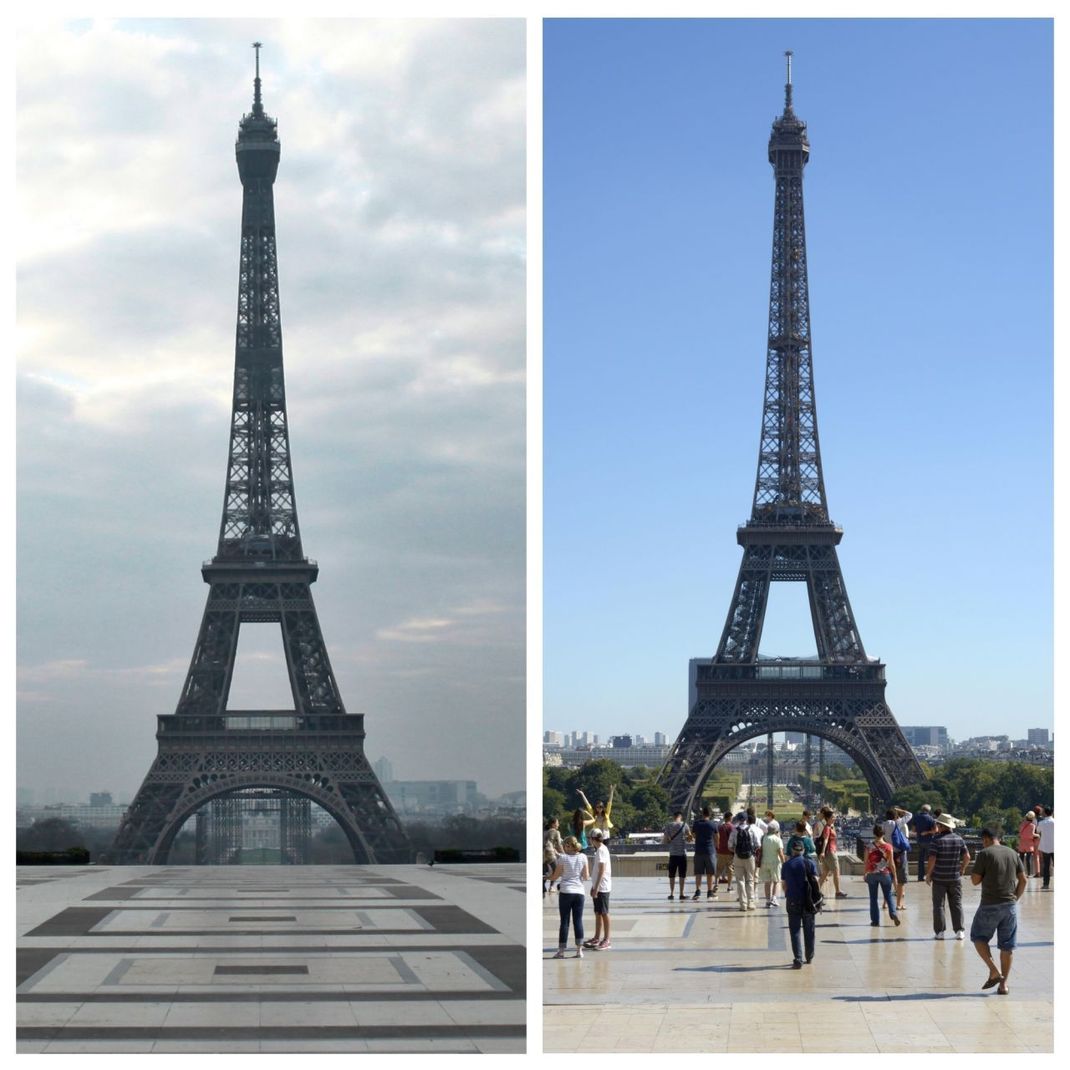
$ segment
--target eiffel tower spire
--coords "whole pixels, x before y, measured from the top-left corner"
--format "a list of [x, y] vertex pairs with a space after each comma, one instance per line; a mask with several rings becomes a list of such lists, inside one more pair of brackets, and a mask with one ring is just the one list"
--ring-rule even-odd
[[[744, 554], [726, 621], [714, 658], [696, 668], [697, 699], [662, 771], [660, 777], [674, 806], [691, 809], [712, 769], [731, 749], [754, 737], [788, 730], [812, 733], [839, 746], [864, 770], [874, 798], [887, 800], [898, 786], [919, 779], [921, 770], [884, 699], [884, 665], [866, 655], [850, 604], [836, 550], [844, 532], [829, 520], [819, 446], [813, 375], [802, 177], [810, 152], [805, 123], [794, 113], [791, 56], [788, 51], [784, 111], [773, 123], [767, 154], [776, 176], [769, 316], [759, 456], [751, 517], [736, 533]], [[818, 654], [817, 659], [759, 658], [759, 647], [772, 582], [805, 582]]]

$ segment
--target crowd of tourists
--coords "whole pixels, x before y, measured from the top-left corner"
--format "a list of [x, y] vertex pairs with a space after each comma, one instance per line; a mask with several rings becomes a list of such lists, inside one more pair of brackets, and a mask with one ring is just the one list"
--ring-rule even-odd
[[[1017, 904], [1031, 877], [1042, 881], [1041, 891], [1049, 891], [1054, 867], [1054, 817], [1052, 808], [1038, 805], [1025, 814], [1017, 834], [1017, 850], [1004, 846], [1000, 829], [992, 825], [981, 830], [981, 847], [973, 857], [960, 831], [963, 821], [926, 804], [916, 814], [894, 805], [872, 827], [872, 839], [864, 848], [863, 879], [868, 891], [870, 925], [880, 927], [883, 911], [894, 926], [900, 926], [911, 876], [908, 867], [913, 835], [917, 858], [916, 881], [930, 888], [934, 939], [967, 939], [961, 886], [969, 870], [970, 883], [980, 887], [980, 902], [969, 927], [969, 938], [989, 972], [982, 987], [1006, 995], [1017, 936]], [[770, 808], [760, 818], [753, 807], [729, 817], [715, 818], [706, 806], [692, 824], [678, 811], [662, 831], [661, 842], [668, 855], [668, 900], [688, 899], [688, 847], [692, 847], [693, 900], [716, 900], [720, 885], [734, 888], [739, 911], [756, 911], [760, 897], [765, 908], [786, 910], [794, 970], [812, 962], [815, 950], [815, 919], [828, 897], [848, 898], [842, 886], [836, 814], [823, 806], [816, 817], [805, 809], [800, 819], [783, 828]], [[559, 940], [555, 958], [565, 958], [571, 926], [576, 957], [582, 958], [585, 950], [610, 951], [611, 853], [606, 845], [613, 831], [611, 789], [608, 800], [591, 805], [584, 794], [571, 820], [571, 834], [562, 839], [558, 819], [550, 819], [545, 828], [543, 894], [557, 890], [560, 916]], [[590, 894], [595, 917], [594, 936], [584, 938], [583, 913], [586, 896]], [[995, 936], [999, 963], [990, 950]]]

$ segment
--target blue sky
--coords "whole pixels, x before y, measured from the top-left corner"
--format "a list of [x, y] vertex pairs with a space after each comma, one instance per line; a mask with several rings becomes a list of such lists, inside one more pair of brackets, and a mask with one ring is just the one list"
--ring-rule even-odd
[[[954, 738], [1052, 725], [1052, 34], [1043, 20], [551, 20], [544, 34], [545, 412], [544, 720], [548, 728], [677, 733], [686, 715], [687, 658], [714, 653], [741, 558], [734, 530], [749, 514], [754, 482], [764, 368], [773, 190], [765, 143], [783, 103], [783, 50], [794, 49], [795, 110], [808, 124], [811, 149], [805, 192], [818, 422], [830, 514], [846, 530], [839, 557], [866, 651], [888, 663], [888, 701], [901, 724], [945, 724]], [[814, 647], [800, 588], [782, 583], [773, 589], [762, 653], [803, 654]]]

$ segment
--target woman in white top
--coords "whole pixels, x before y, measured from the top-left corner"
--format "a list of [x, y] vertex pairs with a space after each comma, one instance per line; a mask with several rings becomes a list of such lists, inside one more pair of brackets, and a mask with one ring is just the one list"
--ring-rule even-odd
[[553, 958], [564, 958], [568, 939], [569, 918], [572, 918], [577, 958], [583, 958], [583, 924], [582, 917], [585, 897], [584, 882], [589, 879], [587, 857], [581, 853], [579, 841], [572, 835], [563, 840], [564, 853], [558, 856], [555, 868], [550, 878], [551, 883], [558, 880], [560, 925], [558, 949]]

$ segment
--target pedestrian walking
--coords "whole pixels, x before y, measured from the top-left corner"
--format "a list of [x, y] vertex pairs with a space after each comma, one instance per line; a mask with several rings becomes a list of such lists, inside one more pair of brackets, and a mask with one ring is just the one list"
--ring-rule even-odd
[[609, 850], [604, 843], [605, 835], [601, 829], [596, 827], [591, 831], [590, 836], [595, 848], [595, 855], [591, 880], [591, 893], [595, 917], [595, 936], [590, 940], [585, 942], [584, 946], [599, 951], [611, 949], [609, 908], [611, 887], [611, 862]]
[[806, 823], [801, 820], [795, 823], [793, 831], [784, 845], [785, 853], [789, 858], [796, 841], [802, 842], [805, 855], [816, 863], [817, 855], [816, 846], [812, 838], [806, 831]]
[[1022, 861], [1027, 877], [1039, 875], [1040, 869], [1039, 837], [1037, 831], [1037, 824], [1035, 812], [1030, 810], [1025, 815], [1019, 829], [1018, 836], [1017, 850]]
[[935, 822], [936, 835], [930, 842], [925, 881], [930, 884], [932, 893], [934, 939], [943, 941], [946, 928], [945, 911], [945, 900], [950, 910], [952, 929], [957, 940], [964, 940], [965, 928], [963, 920], [961, 879], [970, 861], [970, 853], [962, 837], [954, 831], [957, 822], [953, 816], [942, 814]]
[[924, 804], [917, 814], [913, 815], [911, 822], [915, 835], [918, 850], [917, 877], [918, 881], [926, 880], [928, 871], [927, 861], [930, 847], [937, 834], [936, 829], [936, 819], [929, 804]]
[[700, 819], [692, 826], [692, 834], [694, 841], [693, 867], [695, 878], [695, 890], [692, 900], [699, 900], [701, 893], [701, 882], [704, 874], [706, 879], [706, 896], [708, 900], [716, 897], [714, 852], [717, 826], [711, 819], [711, 811], [709, 806], [702, 806]]
[[801, 969], [803, 962], [810, 963], [814, 957], [815, 945], [815, 925], [816, 907], [813, 902], [811, 878], [816, 882], [817, 870], [815, 863], [805, 855], [802, 839], [793, 841], [792, 853], [781, 869], [793, 956], [792, 968]]
[[1041, 858], [1042, 886], [1042, 891], [1049, 890], [1051, 874], [1054, 864], [1055, 845], [1054, 840], [1054, 820], [1052, 808], [1046, 806], [1043, 817], [1038, 821], [1037, 829], [1039, 840], [1038, 846]]
[[[982, 986], [982, 991], [998, 985], [997, 994], [1008, 995], [1007, 979], [1010, 974], [1017, 933], [1017, 904], [1027, 885], [1027, 877], [1021, 860], [1014, 851], [1000, 843], [1000, 829], [986, 828], [981, 832], [982, 846], [973, 865], [970, 882], [981, 887], [981, 900], [972, 922], [970, 936], [976, 950], [989, 969], [989, 977]], [[989, 947], [993, 935], [997, 935], [997, 945], [1000, 955], [1000, 967], [996, 967]]]
[[783, 842], [779, 834], [779, 824], [775, 819], [769, 821], [766, 832], [761, 842], [761, 858], [758, 875], [758, 879], [764, 882], [765, 906], [773, 909], [779, 905], [777, 895], [782, 877], [781, 868], [786, 860]]
[[841, 889], [840, 879], [841, 875], [838, 854], [834, 811], [829, 807], [824, 807], [821, 811], [821, 827], [814, 842], [821, 872], [820, 885], [822, 886], [831, 875], [836, 898], [845, 898], [849, 895]]
[[729, 838], [729, 845], [734, 855], [733, 862], [740, 911], [756, 909], [755, 894], [756, 855], [761, 845], [761, 840], [755, 825], [754, 813], [750, 811], [745, 824], [734, 826]]
[[552, 817], [547, 821], [544, 831], [543, 879], [543, 896], [553, 889], [553, 882], [550, 877], [556, 865], [557, 858], [563, 851], [563, 846], [559, 828], [559, 822], [556, 817]]
[[682, 902], [685, 897], [685, 884], [687, 872], [687, 863], [686, 844], [692, 835], [689, 827], [684, 821], [682, 811], [677, 811], [673, 817], [673, 821], [666, 825], [663, 831], [662, 843], [668, 845], [668, 871], [670, 887], [669, 900], [674, 900], [676, 879], [679, 879], [679, 898]]
[[914, 815], [903, 807], [893, 806], [886, 811], [885, 819], [882, 824], [884, 831], [884, 840], [892, 847], [897, 878], [897, 910], [905, 909], [906, 884], [909, 878], [908, 866], [910, 845], [908, 824]]
[[801, 821], [804, 826], [804, 834], [812, 839], [814, 834], [812, 823], [812, 812], [808, 809], [803, 809], [801, 817]]
[[588, 878], [588, 865], [586, 857], [581, 851], [579, 840], [573, 835], [563, 840], [563, 852], [559, 857], [551, 876], [551, 881], [558, 881], [560, 922], [558, 948], [553, 958], [564, 958], [568, 940], [569, 922], [571, 918], [574, 934], [577, 959], [583, 957], [583, 911], [585, 896], [584, 883]]
[[893, 889], [898, 892], [898, 877], [892, 847], [885, 841], [883, 824], [876, 824], [873, 831], [874, 840], [866, 854], [864, 873], [864, 877], [869, 889], [871, 926], [880, 926], [880, 913], [877, 894], [882, 893], [891, 918], [897, 927], [901, 924], [892, 895]]

